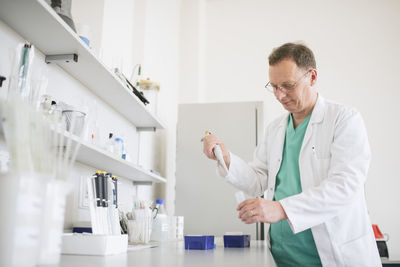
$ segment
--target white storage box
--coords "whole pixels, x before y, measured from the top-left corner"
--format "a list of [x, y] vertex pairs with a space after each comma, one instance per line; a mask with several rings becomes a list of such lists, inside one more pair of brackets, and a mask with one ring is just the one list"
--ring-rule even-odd
[[62, 241], [62, 254], [94, 255], [110, 255], [123, 253], [127, 252], [128, 242], [128, 235], [104, 235], [82, 234], [64, 234]]

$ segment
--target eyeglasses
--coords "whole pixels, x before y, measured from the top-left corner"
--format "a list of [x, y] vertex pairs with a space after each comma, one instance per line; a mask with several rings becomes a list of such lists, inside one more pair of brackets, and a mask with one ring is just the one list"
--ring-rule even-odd
[[289, 83], [284, 83], [280, 86], [278, 86], [272, 85], [269, 81], [265, 86], [265, 88], [269, 91], [273, 93], [276, 93], [279, 89], [281, 92], [288, 93], [294, 91], [299, 81], [307, 75], [312, 69], [310, 69], [302, 75], [297, 81], [291, 84]]

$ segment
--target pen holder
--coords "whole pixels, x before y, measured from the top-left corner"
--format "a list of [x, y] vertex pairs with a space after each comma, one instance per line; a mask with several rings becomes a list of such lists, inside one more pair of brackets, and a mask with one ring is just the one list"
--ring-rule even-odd
[[134, 219], [132, 220], [128, 220], [128, 225], [129, 243], [140, 243], [145, 244], [149, 243], [152, 230], [152, 225], [153, 221], [152, 210], [148, 208], [142, 208], [137, 208], [133, 209], [133, 213]]
[[66, 195], [70, 192], [72, 185], [66, 182], [57, 180], [53, 180], [47, 184], [44, 205], [44, 213], [42, 218], [40, 240], [39, 260], [39, 264], [45, 265], [56, 264], [58, 263], [60, 259], [62, 238], [66, 201]]
[[184, 217], [182, 216], [172, 216], [168, 219], [170, 220], [169, 225], [169, 239], [172, 240], [183, 240], [184, 221]]
[[77, 136], [81, 136], [83, 130], [85, 125], [85, 121], [86, 113], [76, 110], [63, 110], [61, 115], [65, 118], [66, 128], [67, 131], [71, 131], [72, 127], [72, 122], [74, 118], [75, 122], [74, 128], [72, 133]]
[[34, 174], [19, 174], [15, 172], [9, 172], [5, 174], [1, 174], [0, 187], [0, 266], [36, 266], [37, 262], [37, 257], [39, 250], [39, 244], [40, 228], [42, 217], [42, 210], [44, 190], [42, 185], [43, 181]]

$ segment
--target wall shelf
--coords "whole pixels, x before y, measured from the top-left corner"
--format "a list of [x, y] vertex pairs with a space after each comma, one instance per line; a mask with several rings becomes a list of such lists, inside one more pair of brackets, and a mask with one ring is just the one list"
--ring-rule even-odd
[[12, 28], [44, 54], [47, 55], [78, 54], [78, 62], [64, 62], [56, 63], [63, 69], [74, 77], [138, 128], [164, 128], [162, 122], [152, 114], [142, 102], [127, 88], [123, 84], [93, 53], [87, 46], [78, 36], [57, 14], [44, 0], [0, 0], [1, 5], [0, 12], [0, 19]]
[[81, 140], [77, 136], [72, 136], [72, 139], [75, 145], [79, 142], [81, 144], [76, 161], [93, 167], [98, 169], [113, 173], [115, 175], [129, 179], [133, 181], [148, 182], [160, 182], [165, 183], [166, 179], [154, 173], [149, 170], [146, 170], [132, 163], [117, 157], [106, 151], [93, 145]]
[[[165, 183], [166, 179], [157, 174], [150, 171], [142, 168], [130, 162], [117, 157], [106, 151], [98, 147], [87, 142], [83, 141], [78, 137], [72, 134], [72, 146], [75, 147], [78, 143], [80, 146], [76, 160], [76, 161], [90, 166], [99, 170], [102, 170], [113, 173], [114, 175], [126, 178], [133, 181], [142, 182], [148, 182]], [[3, 125], [0, 121], [0, 137], [4, 138]], [[66, 137], [70, 136], [67, 132], [63, 134]], [[2, 114], [0, 112], [0, 118], [2, 118]], [[65, 139], [64, 142], [68, 142]]]

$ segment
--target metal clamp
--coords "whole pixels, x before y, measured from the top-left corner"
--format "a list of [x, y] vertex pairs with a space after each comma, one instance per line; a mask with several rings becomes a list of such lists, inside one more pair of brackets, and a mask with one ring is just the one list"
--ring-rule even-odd
[[133, 181], [133, 185], [136, 186], [144, 186], [142, 185], [147, 186], [152, 186], [153, 184], [153, 182], [143, 181]]
[[137, 131], [141, 132], [146, 131], [154, 131], [154, 132], [156, 131], [156, 127], [137, 127]]
[[50, 63], [67, 62], [65, 63], [74, 62], [78, 62], [78, 55], [76, 54], [62, 54], [58, 55], [46, 55], [45, 60], [45, 61], [48, 65]]

